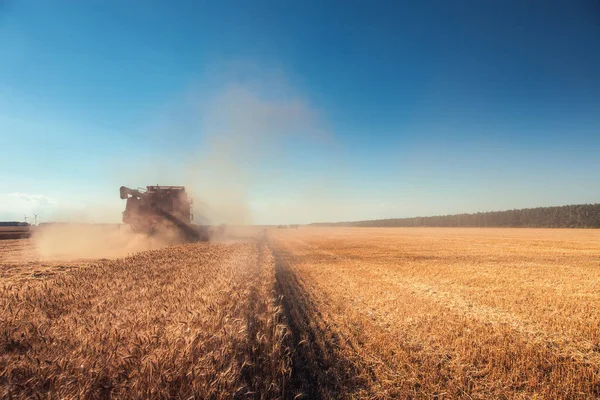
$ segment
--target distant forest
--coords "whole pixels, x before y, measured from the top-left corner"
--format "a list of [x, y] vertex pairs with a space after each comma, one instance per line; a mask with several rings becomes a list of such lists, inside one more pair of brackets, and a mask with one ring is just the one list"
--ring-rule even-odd
[[514, 227], [547, 228], [600, 228], [600, 204], [584, 204], [580, 205], [573, 205], [549, 207], [543, 207], [524, 209], [466, 214], [447, 215], [423, 217], [400, 218], [332, 223], [316, 223], [312, 225], [327, 226], [387, 227]]

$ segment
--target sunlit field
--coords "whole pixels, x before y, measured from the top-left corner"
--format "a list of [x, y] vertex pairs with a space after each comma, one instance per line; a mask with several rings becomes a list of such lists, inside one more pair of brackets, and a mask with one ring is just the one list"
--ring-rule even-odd
[[121, 258], [43, 262], [30, 239], [0, 242], [0, 397], [107, 398], [471, 398], [596, 398], [600, 397], [600, 231], [588, 230], [407, 228], [303, 228], [256, 230], [252, 237], [214, 243], [195, 243], [142, 251]]
[[318, 380], [318, 394], [335, 397], [337, 393], [358, 397], [529, 398], [597, 398], [600, 394], [600, 232], [591, 230], [435, 229], [322, 228], [278, 231], [275, 237], [277, 255], [293, 298], [287, 299], [296, 319], [299, 337], [307, 340], [304, 351], [309, 362], [306, 385]]
[[257, 243], [219, 244], [190, 244], [143, 252], [123, 259], [99, 261], [95, 264], [61, 273], [49, 266], [44, 277], [36, 273], [0, 288], [0, 397], [30, 398], [47, 394], [54, 398], [191, 398], [230, 398], [258, 392], [268, 399], [280, 396], [288, 369], [283, 343], [286, 326], [279, 323], [280, 309], [275, 305], [274, 280], [274, 261], [266, 245]]

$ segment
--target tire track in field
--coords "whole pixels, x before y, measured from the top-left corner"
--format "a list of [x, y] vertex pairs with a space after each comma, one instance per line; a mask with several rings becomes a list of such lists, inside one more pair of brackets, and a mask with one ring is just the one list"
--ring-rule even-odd
[[350, 395], [361, 390], [366, 383], [364, 379], [360, 378], [362, 371], [354, 362], [341, 356], [340, 349], [347, 342], [340, 334], [338, 330], [331, 326], [326, 317], [322, 314], [299, 278], [292, 269], [293, 255], [269, 243], [276, 265], [276, 289], [281, 298], [287, 324], [291, 332], [288, 345], [291, 349], [292, 359], [292, 371], [289, 384], [284, 393], [285, 398], [293, 399], [300, 398], [320, 399], [337, 398], [341, 392]]

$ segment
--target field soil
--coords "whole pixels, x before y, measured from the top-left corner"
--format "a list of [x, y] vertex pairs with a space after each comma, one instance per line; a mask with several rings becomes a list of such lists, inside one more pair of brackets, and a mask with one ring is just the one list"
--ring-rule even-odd
[[411, 228], [304, 228], [248, 230], [217, 243], [197, 243], [144, 249], [139, 242], [123, 256], [116, 241], [107, 257], [63, 257], [32, 239], [0, 242], [0, 397], [101, 398], [451, 398], [479, 399], [500, 398], [599, 398], [600, 394], [600, 231], [590, 230]]

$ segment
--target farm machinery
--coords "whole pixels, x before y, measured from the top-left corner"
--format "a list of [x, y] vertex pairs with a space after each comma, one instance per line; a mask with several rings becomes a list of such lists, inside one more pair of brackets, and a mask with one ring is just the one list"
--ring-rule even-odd
[[152, 235], [173, 232], [177, 232], [187, 240], [208, 240], [208, 228], [192, 224], [193, 217], [192, 210], [192, 199], [188, 197], [184, 186], [146, 186], [146, 189], [131, 189], [122, 185], [120, 189], [120, 199], [127, 199], [122, 221], [129, 225], [134, 232]]

